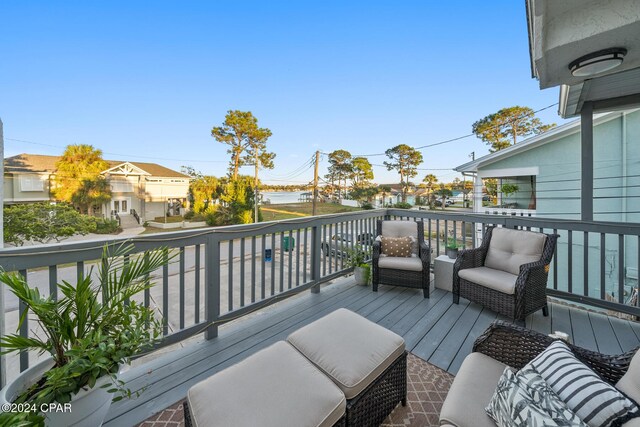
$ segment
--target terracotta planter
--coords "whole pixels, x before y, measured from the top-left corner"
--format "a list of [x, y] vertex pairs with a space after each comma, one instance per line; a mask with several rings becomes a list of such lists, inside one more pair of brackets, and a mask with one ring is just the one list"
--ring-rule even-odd
[[[101, 387], [112, 382], [110, 377], [106, 376], [98, 379], [94, 387], [81, 389], [76, 395], [72, 396], [71, 404], [71, 411], [64, 410], [64, 405], [59, 405], [46, 413], [45, 425], [49, 427], [70, 427], [101, 426], [108, 411], [112, 400], [112, 394], [106, 391], [111, 387]], [[0, 392], [0, 405], [13, 402], [22, 391], [29, 387], [40, 379], [53, 365], [53, 360], [49, 358], [33, 366], [22, 373], [12, 382], [6, 385]]]

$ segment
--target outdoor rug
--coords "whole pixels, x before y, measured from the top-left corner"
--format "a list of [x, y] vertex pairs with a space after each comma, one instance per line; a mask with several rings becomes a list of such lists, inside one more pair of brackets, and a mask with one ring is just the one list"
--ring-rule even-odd
[[[447, 394], [453, 379], [452, 375], [426, 362], [413, 354], [409, 354], [407, 365], [408, 394], [406, 408], [399, 405], [383, 423], [383, 427], [409, 427], [438, 426], [439, 414], [444, 400]], [[141, 427], [184, 427], [182, 400], [161, 412], [154, 415], [139, 425]]]

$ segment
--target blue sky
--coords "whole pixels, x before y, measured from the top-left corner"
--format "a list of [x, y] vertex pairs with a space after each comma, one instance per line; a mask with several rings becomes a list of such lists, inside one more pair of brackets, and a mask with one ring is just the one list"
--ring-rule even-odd
[[[421, 146], [469, 134], [474, 121], [503, 107], [521, 105], [539, 109], [558, 102], [558, 88], [540, 91], [530, 72], [524, 2], [331, 1], [45, 2], [11, 0], [0, 2], [0, 118], [4, 121], [5, 156], [21, 153], [59, 154], [68, 143], [87, 143], [103, 150], [105, 158], [154, 162], [176, 169], [188, 164], [207, 174], [224, 175], [228, 164], [227, 148], [210, 137], [211, 127], [221, 124], [228, 109], [250, 110], [274, 134], [267, 145], [277, 154], [274, 170], [260, 173], [267, 183], [306, 182], [312, 178], [312, 168], [305, 165], [315, 151], [349, 150], [352, 154], [376, 154], [400, 143]], [[465, 163], [473, 150], [478, 157], [489, 152], [486, 145], [474, 137], [422, 150], [424, 160], [417, 181], [430, 171], [446, 182], [459, 175], [447, 169]], [[397, 174], [375, 166], [375, 182], [398, 182]], [[544, 122], [562, 122], [553, 107], [539, 114]], [[373, 164], [382, 164], [384, 156], [370, 157]], [[322, 161], [321, 174], [326, 173], [326, 161]]]

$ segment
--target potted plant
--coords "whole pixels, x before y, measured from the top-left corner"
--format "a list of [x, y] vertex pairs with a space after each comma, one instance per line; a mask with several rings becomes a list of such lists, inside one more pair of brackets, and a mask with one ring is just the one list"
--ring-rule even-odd
[[457, 242], [455, 237], [449, 237], [447, 240], [446, 249], [446, 253], [448, 257], [452, 259], [456, 259], [458, 254], [458, 250], [460, 246]]
[[348, 251], [347, 266], [354, 268], [354, 275], [357, 285], [367, 285], [369, 281], [370, 275], [370, 266], [367, 262], [369, 256], [368, 252], [361, 249], [356, 249]]
[[[32, 316], [40, 330], [34, 337], [23, 337], [17, 334], [9, 334], [0, 338], [0, 345], [5, 353], [36, 350], [42, 353], [48, 353], [52, 356], [20, 374], [17, 379], [0, 391], [0, 405], [15, 403], [20, 412], [0, 412], [0, 425], [96, 426], [101, 425], [112, 401], [110, 394], [115, 394], [114, 402], [132, 394], [117, 377], [120, 366], [129, 363], [131, 357], [151, 348], [160, 339], [162, 327], [153, 310], [136, 301], [134, 297], [152, 286], [149, 278], [150, 274], [167, 263], [169, 258], [166, 247], [134, 256], [132, 243], [114, 247], [105, 246], [101, 264], [94, 279], [93, 268], [73, 285], [65, 281], [57, 285], [61, 295], [57, 301], [40, 295], [38, 288], [29, 286], [22, 275], [0, 271], [0, 282], [8, 286], [10, 291], [22, 301], [26, 308], [18, 329], [28, 314]], [[58, 412], [42, 410], [55, 404]]]

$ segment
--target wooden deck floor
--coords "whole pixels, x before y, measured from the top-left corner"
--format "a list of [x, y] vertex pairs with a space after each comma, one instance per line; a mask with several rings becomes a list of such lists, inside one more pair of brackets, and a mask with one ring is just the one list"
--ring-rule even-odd
[[[105, 426], [132, 426], [185, 397], [187, 391], [192, 385], [241, 360], [276, 341], [281, 340], [296, 329], [321, 317], [340, 307], [348, 308], [403, 336], [409, 351], [437, 366], [455, 374], [466, 355], [470, 353], [474, 340], [499, 316], [488, 310], [462, 299], [459, 305], [453, 304], [451, 293], [436, 289], [429, 299], [424, 299], [420, 290], [382, 286], [376, 294], [368, 287], [356, 286], [351, 278], [345, 278], [323, 287], [319, 294], [306, 293], [262, 310], [221, 327], [219, 337], [210, 341], [193, 342], [128, 371], [123, 376], [132, 390], [147, 388], [137, 399], [124, 400], [112, 405]], [[549, 317], [544, 318], [540, 312], [527, 318], [525, 326], [546, 333], [557, 330], [569, 333], [576, 344], [586, 348], [612, 354], [618, 353], [640, 346], [640, 324], [557, 304], [551, 304]]]

